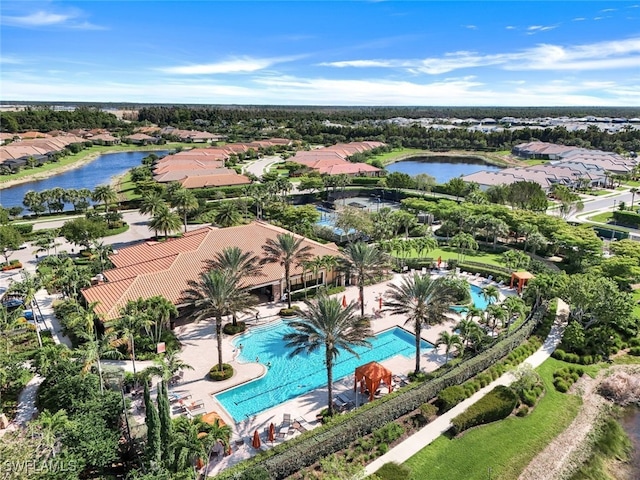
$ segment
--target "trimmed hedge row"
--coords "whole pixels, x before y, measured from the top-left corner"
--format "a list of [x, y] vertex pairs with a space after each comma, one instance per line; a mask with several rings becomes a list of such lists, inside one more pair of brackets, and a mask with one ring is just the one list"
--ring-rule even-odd
[[455, 417], [452, 421], [453, 430], [456, 435], [463, 431], [478, 425], [484, 424], [503, 419], [510, 415], [516, 406], [518, 399], [516, 394], [507, 386], [499, 385], [471, 406], [463, 413]]
[[579, 355], [575, 353], [566, 352], [562, 349], [557, 349], [552, 353], [552, 357], [558, 360], [563, 361], [570, 363], [585, 365], [590, 365], [598, 362], [602, 360], [602, 355]]
[[418, 409], [425, 403], [434, 398], [445, 388], [460, 384], [489, 368], [523, 342], [530, 335], [546, 313], [546, 304], [542, 306], [532, 313], [520, 327], [485, 351], [478, 355], [453, 367], [438, 377], [423, 383], [415, 382], [374, 402], [368, 403], [352, 412], [332, 418], [328, 423], [220, 473], [215, 477], [223, 480], [240, 479], [244, 471], [250, 471], [257, 467], [264, 467], [275, 480], [283, 479], [316, 462], [321, 458], [348, 447], [355, 440], [366, 435], [392, 421]]
[[508, 283], [511, 281], [511, 274], [505, 271], [501, 267], [495, 266], [490, 266], [487, 264], [480, 264], [464, 262], [457, 265], [462, 271], [465, 271], [473, 274], [477, 273], [485, 277], [492, 275], [494, 280], [498, 282], [502, 280], [503, 282]]
[[[318, 292], [323, 290], [327, 295], [331, 295], [344, 292], [347, 289], [343, 286], [338, 286], [322, 289], [324, 287], [320, 286], [313, 290], [307, 291], [306, 298], [313, 298], [317, 296]], [[305, 299], [305, 295], [304, 291], [300, 292], [294, 292], [291, 297], [292, 301], [297, 301]]]
[[566, 393], [569, 389], [584, 373], [584, 369], [580, 367], [568, 366], [569, 367], [564, 367], [554, 371], [553, 376], [553, 382], [556, 389], [557, 390], [562, 393]]
[[630, 211], [613, 211], [613, 217], [617, 224], [618, 224], [634, 228], [637, 228], [640, 224], [640, 214]]

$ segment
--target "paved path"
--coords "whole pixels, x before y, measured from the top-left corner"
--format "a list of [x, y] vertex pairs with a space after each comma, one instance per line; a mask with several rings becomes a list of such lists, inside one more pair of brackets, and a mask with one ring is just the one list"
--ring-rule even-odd
[[267, 156], [252, 162], [244, 167], [243, 170], [246, 173], [250, 173], [255, 175], [259, 177], [265, 173], [269, 171], [269, 170], [273, 164], [283, 162], [282, 158], [279, 156]]
[[16, 430], [20, 427], [22, 427], [36, 415], [38, 411], [36, 405], [36, 395], [40, 385], [44, 380], [44, 378], [36, 374], [27, 384], [20, 394], [18, 400], [17, 411], [14, 419], [7, 429], [8, 431]]
[[[511, 372], [507, 372], [497, 379], [429, 424], [413, 435], [390, 450], [385, 454], [366, 466], [365, 471], [367, 475], [373, 474], [385, 464], [390, 462], [403, 463], [451, 428], [451, 420], [463, 412], [498, 385], [510, 385], [515, 379]], [[556, 321], [542, 347], [523, 362], [530, 364], [532, 368], [536, 368], [549, 358], [561, 340], [569, 311], [568, 306], [565, 302], [558, 300]]]

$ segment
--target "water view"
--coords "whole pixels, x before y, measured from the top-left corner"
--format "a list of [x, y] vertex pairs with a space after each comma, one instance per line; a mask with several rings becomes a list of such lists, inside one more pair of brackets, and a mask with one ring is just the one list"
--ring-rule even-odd
[[451, 179], [463, 175], [468, 175], [482, 170], [493, 171], [499, 170], [502, 168], [485, 163], [475, 158], [466, 157], [434, 156], [432, 157], [415, 157], [411, 159], [397, 162], [390, 165], [386, 168], [389, 172], [399, 172], [408, 174], [412, 176], [423, 173], [429, 174], [434, 177], [437, 183], [445, 183]]
[[[86, 188], [93, 190], [96, 186], [108, 183], [113, 177], [124, 173], [131, 168], [140, 165], [143, 158], [153, 153], [159, 156], [167, 155], [168, 151], [142, 151], [109, 153], [98, 156], [95, 160], [82, 166], [56, 175], [49, 178], [29, 182], [2, 189], [0, 189], [0, 205], [6, 208], [17, 206], [23, 206], [22, 202], [25, 195], [29, 190], [41, 191], [59, 187], [66, 189], [77, 189]], [[33, 173], [38, 173], [36, 168]]]

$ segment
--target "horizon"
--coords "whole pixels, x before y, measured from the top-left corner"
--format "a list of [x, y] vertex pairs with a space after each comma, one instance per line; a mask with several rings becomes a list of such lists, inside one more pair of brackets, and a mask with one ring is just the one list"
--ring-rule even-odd
[[626, 1], [601, 2], [494, 1], [404, 2], [370, 1], [334, 2], [129, 2], [37, 1], [24, 2], [8, 1], [0, 5], [1, 85], [3, 103], [103, 103], [147, 105], [277, 106], [281, 107], [350, 108], [436, 107], [459, 108], [631, 108], [640, 105], [640, 4]]

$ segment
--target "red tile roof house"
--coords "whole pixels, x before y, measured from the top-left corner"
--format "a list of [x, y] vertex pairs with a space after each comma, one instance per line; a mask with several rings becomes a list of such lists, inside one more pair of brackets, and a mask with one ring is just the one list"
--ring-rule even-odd
[[[147, 242], [121, 249], [109, 257], [115, 268], [102, 272], [107, 282], [81, 290], [88, 303], [97, 302], [96, 311], [106, 320], [118, 318], [120, 310], [130, 300], [161, 295], [179, 307], [183, 305], [181, 299], [189, 280], [197, 280], [200, 273], [206, 271], [206, 261], [212, 259], [215, 253], [228, 246], [236, 246], [262, 258], [262, 247], [268, 239], [274, 239], [280, 234], [291, 232], [263, 222], [253, 222], [247, 225], [218, 229], [211, 227], [204, 227], [187, 233], [182, 237], [162, 242]], [[243, 279], [254, 294], [268, 295], [269, 291], [274, 298], [279, 299], [286, 286], [284, 278], [284, 268], [277, 263], [271, 263], [261, 266], [262, 276]], [[313, 256], [333, 255], [338, 257], [340, 253], [335, 244], [322, 244], [305, 238], [302, 244], [310, 246]], [[296, 266], [292, 271], [292, 291], [302, 287], [302, 270]], [[338, 272], [322, 270], [318, 276], [323, 284], [333, 281]], [[307, 272], [307, 281], [313, 279], [313, 274]]]
[[95, 144], [104, 145], [116, 145], [121, 143], [121, 140], [119, 138], [115, 137], [108, 133], [104, 133], [102, 134], [98, 134], [91, 137], [91, 141]]
[[[217, 187], [239, 185], [247, 185], [253, 182], [247, 177], [233, 171], [229, 173], [220, 173], [205, 175], [195, 174], [188, 175], [184, 178], [177, 181], [185, 188], [190, 189], [198, 188]], [[224, 171], [228, 169], [220, 169]]]
[[143, 133], [138, 133], [124, 137], [124, 140], [130, 143], [140, 145], [145, 145], [150, 143], [154, 143], [154, 144], [158, 142], [158, 138], [147, 135]]

